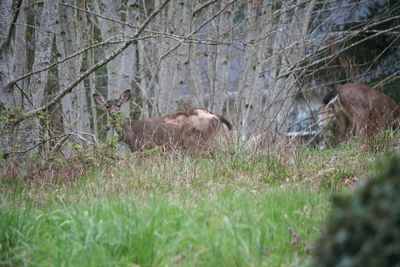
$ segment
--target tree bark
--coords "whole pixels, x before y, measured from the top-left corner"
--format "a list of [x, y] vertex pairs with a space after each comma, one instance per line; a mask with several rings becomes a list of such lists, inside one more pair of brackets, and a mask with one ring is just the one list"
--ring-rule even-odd
[[[178, 108], [178, 101], [180, 97], [184, 92], [186, 80], [185, 75], [187, 72], [188, 59], [185, 52], [187, 49], [187, 44], [181, 44], [181, 46], [172, 53], [159, 62], [159, 78], [155, 90], [155, 96], [157, 108], [157, 115], [165, 115], [175, 112]], [[161, 17], [160, 15], [158, 22], [161, 32], [166, 32], [177, 35], [183, 35], [187, 34], [188, 26], [190, 25], [188, 19], [189, 5], [189, 1], [179, 0], [171, 2]], [[160, 43], [159, 56], [166, 54], [169, 51], [177, 44], [177, 41], [167, 38], [163, 38]]]
[[[11, 37], [11, 33], [13, 24], [12, 23], [16, 14], [15, 10], [13, 10], [13, 0], [0, 1], [0, 87], [1, 85], [0, 94], [0, 111], [6, 112], [14, 107], [22, 107], [20, 94], [10, 89], [8, 90], [4, 89], [8, 82], [16, 76], [22, 67], [24, 61], [17, 62], [18, 64], [14, 66], [16, 57], [13, 47], [20, 48], [16, 46], [24, 44], [25, 38], [23, 38], [18, 42], [12, 42]], [[14, 144], [15, 134], [12, 133], [10, 129], [7, 129], [7, 125], [0, 124], [0, 151], [10, 151]], [[26, 14], [25, 16], [21, 14], [18, 18], [20, 22], [24, 22], [24, 17], [26, 20]], [[25, 46], [19, 55], [19, 60], [24, 56]], [[21, 38], [21, 30], [18, 30], [15, 35], [16, 37]], [[24, 90], [22, 86], [20, 90]]]
[[[67, 7], [60, 7], [60, 20], [58, 32], [59, 34], [56, 38], [56, 42], [59, 55], [63, 58], [76, 52], [83, 48], [83, 36], [86, 26], [85, 16], [80, 12]], [[91, 133], [89, 119], [87, 99], [83, 82], [81, 82], [61, 100], [61, 106], [63, 117], [64, 134], [70, 133], [75, 131]], [[58, 64], [58, 71], [60, 88], [64, 88], [78, 77], [82, 66], [83, 55], [81, 54], [68, 61]]]
[[[215, 48], [215, 56], [213, 60], [215, 60], [214, 69], [211, 73], [213, 74], [211, 78], [211, 87], [212, 89], [210, 93], [211, 103], [211, 110], [218, 114], [222, 114], [223, 109], [228, 90], [229, 74], [229, 47], [225, 45], [217, 45]], [[216, 32], [217, 36], [215, 36], [217, 40], [224, 41], [226, 40], [225, 36], [230, 36], [229, 29], [232, 29], [231, 18], [231, 10], [227, 9], [219, 16]], [[220, 2], [219, 9], [224, 7], [229, 2], [225, 0]], [[212, 45], [210, 48], [214, 48]]]

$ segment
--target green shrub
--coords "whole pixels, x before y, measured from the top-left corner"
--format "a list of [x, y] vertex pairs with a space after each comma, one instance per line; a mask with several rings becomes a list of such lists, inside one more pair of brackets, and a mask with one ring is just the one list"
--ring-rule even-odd
[[327, 228], [323, 234], [317, 245], [314, 258], [314, 265], [319, 266], [400, 266], [400, 153], [390, 159], [387, 165], [385, 165], [380, 173], [366, 181], [353, 195], [341, 197], [337, 197], [333, 199], [333, 209], [328, 219]]

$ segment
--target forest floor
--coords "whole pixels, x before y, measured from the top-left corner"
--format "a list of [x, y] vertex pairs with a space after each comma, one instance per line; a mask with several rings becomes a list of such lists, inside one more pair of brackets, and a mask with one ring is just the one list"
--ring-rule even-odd
[[121, 157], [105, 149], [94, 152], [80, 151], [70, 160], [55, 158], [43, 164], [25, 166], [30, 175], [3, 173], [0, 182], [0, 265], [11, 266], [25, 265], [32, 266], [301, 266], [310, 264], [313, 252], [331, 207], [330, 200], [333, 194], [350, 194], [358, 183], [374, 172], [377, 160], [382, 160], [393, 147], [398, 145], [398, 138], [373, 142], [354, 141], [336, 147], [322, 150], [310, 148], [283, 149], [280, 153], [262, 150], [248, 151], [238, 148], [221, 151], [212, 157], [192, 157], [179, 153], [172, 155], [153, 151]]

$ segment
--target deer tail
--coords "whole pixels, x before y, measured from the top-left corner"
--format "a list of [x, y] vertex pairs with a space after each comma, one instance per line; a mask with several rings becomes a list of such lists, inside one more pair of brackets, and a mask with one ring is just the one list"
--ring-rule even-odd
[[232, 125], [227, 119], [222, 116], [218, 115], [220, 122], [225, 124], [230, 131], [232, 129]]

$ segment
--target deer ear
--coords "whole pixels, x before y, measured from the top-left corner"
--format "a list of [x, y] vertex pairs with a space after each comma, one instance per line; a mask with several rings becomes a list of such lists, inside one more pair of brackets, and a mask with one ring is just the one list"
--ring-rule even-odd
[[119, 99], [120, 104], [122, 104], [126, 102], [130, 99], [131, 94], [131, 90], [129, 89], [125, 91], [121, 94], [121, 95]]
[[93, 94], [93, 98], [95, 103], [99, 105], [104, 106], [106, 105], [106, 101], [105, 100], [102, 96], [97, 94]]

